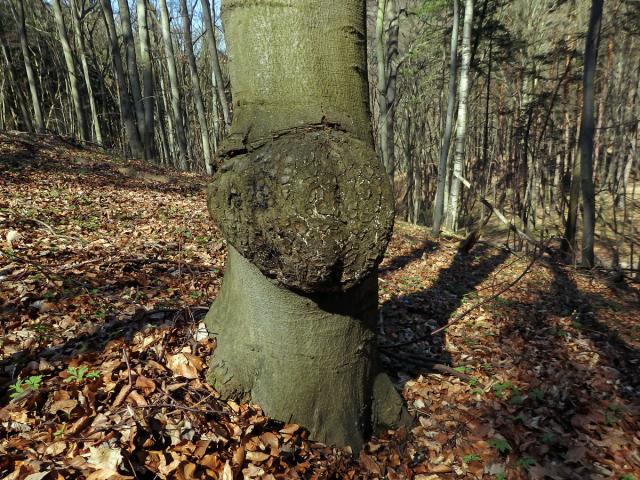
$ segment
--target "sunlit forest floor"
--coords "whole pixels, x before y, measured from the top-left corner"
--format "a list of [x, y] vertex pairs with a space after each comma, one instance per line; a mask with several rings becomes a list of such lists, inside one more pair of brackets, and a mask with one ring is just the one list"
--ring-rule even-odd
[[[205, 211], [205, 176], [164, 171], [141, 163], [125, 162], [56, 138], [0, 134], [0, 436], [0, 479], [249, 478], [527, 479], [640, 479], [640, 293], [638, 285], [605, 275], [577, 271], [549, 253], [537, 259], [525, 277], [504, 293], [497, 294], [521, 275], [533, 259], [480, 242], [467, 254], [457, 254], [457, 240], [431, 238], [426, 229], [399, 223], [380, 273], [380, 341], [382, 354], [416, 417], [413, 427], [379, 435], [358, 454], [312, 442], [301, 427], [271, 420], [256, 406], [219, 401], [216, 392], [204, 382], [205, 359], [216, 347], [202, 330], [201, 321], [221, 284], [226, 247]], [[429, 333], [452, 322], [441, 334]]]

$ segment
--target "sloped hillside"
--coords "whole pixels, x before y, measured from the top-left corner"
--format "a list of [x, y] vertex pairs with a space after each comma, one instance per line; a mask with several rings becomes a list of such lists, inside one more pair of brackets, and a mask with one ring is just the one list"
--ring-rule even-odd
[[207, 215], [205, 204], [206, 177], [161, 170], [138, 162], [127, 162], [55, 137], [2, 133], [0, 143], [0, 479], [257, 478], [519, 479], [640, 479], [640, 300], [637, 285], [585, 272], [577, 272], [548, 255], [533, 259], [481, 243], [467, 254], [457, 254], [457, 240], [433, 240], [424, 229], [400, 223], [380, 272], [380, 342], [384, 360], [395, 375], [416, 421], [411, 429], [385, 433], [357, 454], [312, 442], [300, 426], [271, 421], [257, 406], [224, 402], [204, 381], [205, 359], [216, 348], [200, 324], [221, 283], [226, 247]]

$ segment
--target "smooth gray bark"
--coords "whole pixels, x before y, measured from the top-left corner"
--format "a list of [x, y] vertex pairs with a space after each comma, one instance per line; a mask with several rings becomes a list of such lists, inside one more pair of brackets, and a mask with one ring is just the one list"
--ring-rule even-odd
[[151, 158], [155, 155], [154, 134], [154, 88], [153, 71], [150, 53], [150, 43], [147, 13], [147, 7], [146, 0], [136, 0], [137, 12], [138, 29], [140, 58], [140, 65], [142, 73], [143, 83], [143, 96], [142, 101], [144, 109], [144, 134], [143, 141], [147, 158]]
[[450, 198], [446, 221], [447, 227], [454, 232], [458, 227], [459, 207], [461, 189], [461, 183], [460, 178], [463, 174], [465, 149], [467, 114], [467, 107], [469, 87], [469, 74], [471, 54], [471, 39], [473, 23], [473, 0], [465, 0], [465, 12], [463, 29], [462, 50], [462, 58], [459, 87], [459, 100], [456, 131], [456, 139], [453, 172], [451, 183]]
[[107, 27], [111, 56], [119, 92], [118, 97], [122, 120], [126, 132], [127, 140], [133, 156], [139, 158], [144, 157], [144, 150], [136, 124], [136, 120], [130, 98], [119, 48], [116, 29], [110, 0], [100, 0], [104, 19]]
[[93, 132], [95, 140], [98, 144], [103, 145], [102, 129], [101, 129], [93, 88], [91, 81], [89, 67], [86, 54], [84, 38], [80, 16], [83, 12], [80, 12], [77, 4], [77, 0], [71, 0], [71, 14], [77, 48], [81, 63], [85, 85], [89, 99]]
[[82, 100], [81, 99], [79, 84], [74, 56], [68, 38], [61, 6], [59, 0], [52, 0], [54, 16], [58, 31], [58, 35], [61, 43], [65, 60], [71, 96], [79, 132], [81, 139], [85, 141], [89, 138]]
[[182, 114], [182, 101], [175, 59], [173, 44], [170, 27], [170, 20], [166, 0], [160, 0], [161, 30], [165, 53], [165, 57], [169, 78], [171, 97], [171, 106], [172, 118], [179, 150], [179, 166], [183, 169], [187, 169], [187, 162], [188, 154], [186, 137]]
[[433, 220], [432, 231], [433, 235], [439, 235], [442, 223], [444, 212], [448, 159], [452, 133], [456, 99], [457, 61], [458, 54], [457, 52], [459, 21], [459, 4], [458, 0], [453, 0], [453, 20], [451, 36], [447, 108], [443, 140], [440, 153], [438, 169], [437, 186], [434, 209], [433, 210]]
[[224, 81], [220, 64], [215, 33], [215, 23], [212, 17], [209, 0], [201, 0], [201, 2], [208, 41], [212, 63], [213, 71], [213, 82], [217, 90], [217, 96], [222, 110], [225, 126], [225, 130], [228, 131], [231, 125], [232, 116], [230, 106], [226, 95]]
[[582, 265], [586, 267], [594, 267], [595, 208], [595, 194], [593, 178], [594, 121], [595, 87], [598, 49], [603, 6], [603, 0], [592, 0], [590, 17], [588, 30], [585, 42], [583, 84], [583, 110], [579, 141], [580, 145], [581, 180], [583, 208]]
[[199, 81], [196, 60], [193, 49], [193, 42], [191, 30], [191, 23], [186, 0], [180, 0], [180, 6], [183, 23], [183, 30], [185, 38], [185, 45], [189, 66], [192, 85], [192, 92], [197, 111], [198, 119], [202, 142], [204, 159], [206, 172], [211, 175], [213, 163], [205, 110], [202, 98], [202, 93]]
[[45, 131], [45, 126], [44, 119], [41, 108], [40, 99], [38, 92], [35, 75], [32, 65], [28, 42], [25, 20], [24, 0], [18, 0], [17, 5], [14, 11], [18, 29], [18, 34], [30, 91], [34, 116], [34, 121], [37, 133], [41, 133]]
[[328, 8], [324, 0], [297, 0], [295, 4], [248, 0], [226, 0], [222, 8], [235, 110], [230, 132], [221, 152], [224, 162], [209, 189], [209, 209], [230, 246], [222, 289], [206, 319], [208, 331], [217, 338], [217, 347], [210, 364], [209, 378], [224, 397], [235, 397], [258, 403], [273, 418], [304, 425], [317, 440], [360, 448], [374, 428], [397, 424], [403, 412], [402, 400], [377, 363], [374, 328], [377, 320], [377, 268], [392, 230], [393, 208], [390, 181], [373, 148], [366, 77], [365, 0], [343, 0]]

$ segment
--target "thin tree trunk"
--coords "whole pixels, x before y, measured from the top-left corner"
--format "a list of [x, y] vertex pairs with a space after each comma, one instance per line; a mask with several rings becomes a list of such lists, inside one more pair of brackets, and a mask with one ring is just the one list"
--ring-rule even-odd
[[156, 154], [155, 150], [154, 133], [154, 90], [153, 71], [150, 53], [150, 44], [146, 0], [136, 0], [140, 57], [140, 61], [143, 80], [143, 96], [142, 101], [144, 109], [144, 134], [143, 141], [147, 158], [153, 158]]
[[[379, 143], [383, 164], [393, 183], [395, 168], [395, 144], [394, 140], [395, 108], [395, 99], [397, 68], [395, 61], [398, 51], [398, 35], [399, 31], [395, 0], [377, 0], [376, 35], [375, 39], [376, 45], [377, 79], [379, 122]], [[388, 22], [388, 29], [385, 28]]]
[[37, 88], [35, 75], [33, 69], [29, 50], [26, 26], [25, 21], [24, 0], [18, 0], [17, 6], [14, 10], [23, 58], [29, 86], [34, 114], [34, 121], [37, 133], [41, 133], [45, 131], [45, 126], [44, 119], [41, 108], [40, 99]]
[[160, 0], [161, 28], [162, 36], [163, 40], [171, 93], [171, 103], [172, 117], [180, 154], [179, 165], [181, 169], [186, 170], [187, 164], [188, 152], [182, 113], [182, 102], [173, 46], [171, 35], [169, 16], [166, 0]]
[[231, 124], [231, 112], [229, 102], [226, 95], [224, 81], [220, 64], [215, 33], [215, 23], [212, 18], [210, 4], [208, 0], [201, 0], [202, 9], [204, 14], [204, 19], [208, 43], [211, 50], [211, 57], [213, 70], [214, 82], [217, 89], [217, 94], [222, 110], [225, 126], [225, 130], [228, 131]]
[[[80, 137], [84, 141], [88, 140], [89, 136], [87, 130], [87, 126], [84, 111], [83, 104], [81, 100], [78, 78], [76, 71], [76, 65], [67, 34], [65, 23], [60, 2], [60, 0], [52, 0], [54, 16], [58, 31], [59, 38], [61, 43], [66, 64], [70, 90]], [[74, 16], [74, 11], [71, 15]]]
[[101, 128], [97, 111], [96, 102], [91, 81], [89, 68], [86, 55], [84, 37], [82, 30], [82, 26], [79, 15], [83, 13], [78, 10], [77, 0], [71, 0], [71, 7], [72, 11], [71, 13], [77, 47], [81, 63], [85, 85], [89, 99], [92, 123], [95, 141], [99, 144], [103, 145], [102, 129]]
[[[136, 53], [128, 0], [118, 0], [119, 8], [119, 15], [127, 63], [127, 71], [132, 99], [136, 117], [137, 126], [141, 140], [146, 139], [145, 126], [145, 114], [140, 87], [140, 81], [137, 66], [137, 62]], [[147, 149], [145, 144], [145, 153]]]
[[112, 10], [110, 0], [100, 0], [103, 14], [106, 24], [109, 38], [110, 50], [119, 92], [118, 98], [121, 112], [122, 122], [125, 128], [127, 139], [132, 155], [137, 158], [144, 157], [144, 150], [136, 123], [135, 114], [132, 107], [119, 49], [116, 29]]
[[471, 50], [471, 40], [473, 21], [473, 0], [466, 0], [465, 5], [465, 12], [463, 29], [462, 52], [462, 58], [459, 88], [459, 101], [456, 130], [456, 141], [452, 183], [450, 193], [450, 197], [449, 206], [447, 214], [447, 227], [454, 232], [458, 227], [459, 207], [461, 189], [461, 183], [460, 178], [463, 174], [464, 162], [467, 115], [467, 106], [469, 87], [469, 77]]
[[193, 49], [193, 43], [191, 31], [191, 24], [186, 0], [180, 0], [180, 5], [183, 22], [183, 28], [185, 39], [185, 46], [188, 58], [194, 99], [197, 111], [202, 142], [206, 173], [211, 174], [213, 169], [213, 162], [207, 126], [207, 121], [202, 97], [202, 93], [198, 77], [198, 72], [195, 55]]
[[583, 109], [580, 136], [580, 150], [581, 180], [583, 203], [582, 265], [588, 267], [594, 267], [595, 205], [595, 195], [593, 177], [594, 121], [595, 85], [598, 49], [603, 6], [603, 0], [592, 0], [589, 24], [585, 45], [583, 83]]
[[10, 51], [5, 41], [2, 23], [0, 21], [0, 46], [8, 78], [9, 88], [14, 92], [16, 105], [20, 112], [25, 129], [31, 133], [33, 130], [33, 125], [27, 107], [27, 103], [20, 86], [17, 81], [10, 55]]
[[432, 231], [433, 235], [439, 235], [443, 218], [447, 175], [448, 157], [450, 146], [453, 127], [453, 119], [455, 110], [456, 94], [457, 62], [457, 52], [459, 21], [459, 4], [458, 0], [453, 0], [453, 22], [451, 35], [450, 56], [448, 88], [447, 110], [444, 131], [444, 135], [441, 148], [438, 169], [437, 186], [433, 218]]

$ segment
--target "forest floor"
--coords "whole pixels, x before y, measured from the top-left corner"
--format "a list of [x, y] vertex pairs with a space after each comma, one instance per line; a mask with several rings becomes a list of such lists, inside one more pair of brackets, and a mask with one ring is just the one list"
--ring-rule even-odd
[[[221, 284], [226, 247], [205, 211], [205, 176], [162, 171], [144, 164], [123, 161], [57, 138], [0, 133], [0, 478], [8, 479], [253, 478], [519, 479], [640, 479], [640, 291], [638, 285], [603, 274], [575, 270], [548, 254], [532, 258], [480, 243], [467, 254], [458, 254], [455, 239], [433, 239], [425, 229], [399, 223], [380, 271], [381, 349], [416, 419], [412, 427], [377, 436], [358, 454], [312, 442], [301, 427], [268, 419], [258, 406], [223, 402], [204, 381], [205, 359], [215, 348], [200, 323]], [[439, 335], [429, 333], [452, 322]], [[512, 283], [526, 270], [527, 275], [503, 292]]]

